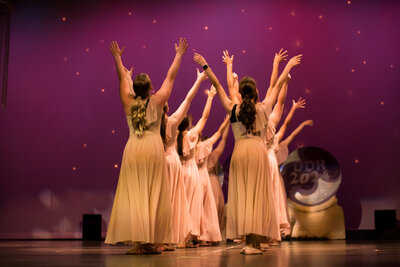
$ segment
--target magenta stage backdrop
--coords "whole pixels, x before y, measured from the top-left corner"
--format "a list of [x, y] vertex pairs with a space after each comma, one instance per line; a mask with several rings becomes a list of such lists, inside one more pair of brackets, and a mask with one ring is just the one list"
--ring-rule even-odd
[[[400, 3], [396, 1], [259, 1], [11, 1], [14, 7], [11, 26], [8, 101], [7, 111], [0, 114], [0, 238], [80, 238], [82, 213], [99, 213], [103, 215], [103, 231], [106, 231], [118, 178], [122, 152], [128, 136], [128, 130], [118, 94], [118, 83], [113, 60], [107, 48], [110, 41], [117, 40], [121, 46], [127, 46], [123, 58], [125, 66], [135, 68], [135, 73], [144, 72], [149, 74], [155, 88], [159, 88], [174, 56], [174, 43], [182, 36], [187, 38], [190, 46], [182, 62], [169, 103], [172, 111], [176, 109], [195, 80], [197, 65], [192, 61], [193, 51], [203, 54], [225, 87], [226, 81], [225, 66], [221, 58], [224, 48], [234, 55], [234, 70], [240, 76], [249, 75], [255, 77], [261, 96], [267, 91], [274, 53], [285, 47], [291, 56], [301, 53], [305, 55], [302, 64], [293, 71], [284, 116], [291, 107], [291, 100], [303, 96], [307, 101], [307, 108], [297, 112], [288, 132], [292, 131], [302, 120], [313, 119], [316, 126], [305, 128], [291, 146], [291, 150], [304, 145], [318, 146], [327, 150], [337, 158], [343, 173], [343, 181], [338, 193], [339, 204], [344, 208], [347, 229], [373, 229], [373, 209], [400, 209], [398, 164], [400, 114], [399, 110], [400, 50], [400, 24], [398, 18]], [[224, 118], [224, 110], [216, 97], [203, 135], [212, 135]], [[203, 84], [190, 109], [196, 123], [200, 116], [207, 97], [202, 92], [211, 86], [208, 81]], [[232, 152], [234, 143], [231, 132], [228, 143], [221, 160], [225, 161]]]

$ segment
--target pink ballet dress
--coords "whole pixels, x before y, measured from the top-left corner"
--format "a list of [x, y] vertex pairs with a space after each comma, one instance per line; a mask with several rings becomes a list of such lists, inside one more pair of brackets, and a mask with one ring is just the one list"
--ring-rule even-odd
[[245, 235], [251, 234], [255, 234], [272, 238], [278, 240], [280, 236], [279, 226], [276, 217], [276, 206], [274, 202], [272, 183], [272, 178], [267, 149], [265, 142], [269, 114], [271, 113], [271, 107], [263, 103], [256, 103], [256, 117], [254, 130], [254, 134], [249, 134], [243, 124], [238, 120], [237, 115], [238, 114], [237, 105], [233, 107], [230, 120], [235, 140], [235, 145], [230, 164], [228, 193], [227, 214], [227, 224], [226, 237], [229, 239], [239, 238]]
[[279, 143], [276, 155], [277, 156], [278, 164], [279, 165], [281, 165], [287, 158], [289, 153], [288, 146], [287, 147], [286, 143], [280, 142], [282, 143]]
[[187, 200], [182, 167], [179, 156], [176, 149], [177, 129], [178, 126], [181, 121], [176, 118], [176, 114], [175, 113], [166, 120], [166, 141], [165, 146], [166, 156], [166, 160], [170, 185], [172, 205], [174, 236], [174, 243], [179, 243], [187, 241], [188, 238], [191, 231], [191, 221], [189, 211], [189, 206]]
[[183, 136], [182, 146], [182, 150], [183, 156], [179, 157], [181, 161], [187, 200], [188, 204], [191, 221], [192, 230], [191, 234], [195, 236], [201, 236], [201, 223], [202, 213], [203, 197], [202, 190], [201, 186], [198, 186], [199, 180], [199, 172], [195, 157], [195, 153], [198, 140], [199, 136], [196, 131], [194, 129], [187, 131], [187, 135]]
[[144, 243], [173, 243], [172, 212], [170, 188], [164, 151], [164, 146], [160, 134], [160, 127], [162, 115], [162, 109], [150, 96], [146, 104], [146, 120], [147, 130], [144, 131], [142, 137], [133, 133], [132, 119], [131, 116], [126, 116], [130, 134], [123, 153], [121, 167], [115, 196], [107, 232], [105, 243], [112, 244], [130, 241]]
[[218, 163], [219, 157], [219, 155], [214, 151], [213, 150], [209, 156], [208, 155], [207, 164], [208, 172], [210, 179], [212, 189], [215, 200], [216, 208], [217, 210], [219, 223], [221, 233], [225, 228], [225, 226], [223, 222], [224, 210], [225, 204], [224, 197], [221, 185], [218, 177], [216, 174], [216, 170], [215, 170]]
[[219, 242], [222, 240], [221, 235], [218, 216], [217, 209], [215, 203], [215, 199], [208, 172], [207, 165], [207, 158], [211, 153], [213, 146], [209, 139], [198, 143], [196, 150], [196, 161], [198, 165], [199, 175], [199, 181], [198, 186], [200, 186], [203, 197], [202, 207], [202, 211], [201, 226], [202, 231], [201, 235], [199, 239], [205, 241]]
[[280, 174], [278, 163], [277, 159], [276, 154], [278, 150], [278, 144], [276, 134], [275, 136], [276, 131], [275, 127], [270, 123], [268, 125], [266, 142], [268, 150], [268, 155], [270, 168], [272, 179], [272, 185], [274, 193], [276, 209], [277, 213], [277, 218], [280, 228], [281, 232], [285, 234], [285, 235], [290, 234], [291, 228], [289, 221], [288, 211], [287, 206], [287, 198], [283, 180]]

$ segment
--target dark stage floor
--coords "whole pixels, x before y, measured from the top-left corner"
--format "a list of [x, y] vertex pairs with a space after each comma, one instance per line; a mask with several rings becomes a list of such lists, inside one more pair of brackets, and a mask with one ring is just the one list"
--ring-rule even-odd
[[281, 246], [272, 248], [262, 255], [244, 256], [239, 253], [242, 245], [224, 244], [217, 247], [205, 247], [194, 249], [177, 250], [173, 252], [165, 252], [160, 255], [127, 256], [123, 253], [130, 247], [120, 246], [109, 246], [99, 242], [65, 241], [0, 241], [0, 266], [138, 266], [142, 267], [153, 266], [186, 266], [190, 267], [205, 266], [249, 266], [253, 267], [260, 266], [333, 266], [400, 266], [400, 243], [393, 241], [388, 242], [378, 241], [371, 242], [365, 241], [360, 242], [332, 241], [304, 241], [282, 242]]

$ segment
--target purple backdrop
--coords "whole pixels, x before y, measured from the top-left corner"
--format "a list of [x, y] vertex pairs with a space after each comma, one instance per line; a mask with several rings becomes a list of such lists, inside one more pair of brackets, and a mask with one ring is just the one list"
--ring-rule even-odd
[[[399, 98], [400, 41], [399, 2], [393, 1], [261, 1], [158, 1], [25, 1], [14, 1], [10, 46], [8, 110], [0, 114], [0, 238], [32, 237], [37, 238], [80, 237], [82, 213], [101, 213], [105, 222], [102, 227], [105, 232], [117, 182], [121, 157], [128, 134], [124, 113], [119, 101], [118, 84], [113, 61], [107, 47], [110, 41], [117, 40], [121, 46], [127, 46], [122, 60], [127, 67], [134, 66], [135, 73], [144, 72], [149, 73], [155, 88], [159, 88], [174, 55], [174, 44], [180, 36], [187, 37], [190, 46], [183, 60], [169, 103], [172, 111], [176, 109], [195, 80], [195, 64], [192, 59], [193, 51], [203, 54], [224, 85], [226, 81], [225, 66], [221, 59], [224, 48], [235, 55], [234, 70], [239, 76], [250, 75], [256, 79], [261, 95], [265, 93], [269, 80], [274, 53], [282, 47], [288, 49], [290, 57], [303, 52], [303, 63], [293, 71], [284, 115], [291, 106], [291, 100], [301, 96], [307, 99], [307, 108], [297, 112], [288, 132], [292, 131], [303, 120], [314, 119], [315, 126], [304, 130], [292, 144], [291, 149], [304, 145], [319, 146], [331, 152], [338, 160], [343, 172], [343, 181], [338, 193], [339, 204], [343, 206], [347, 229], [373, 229], [373, 208], [395, 208], [400, 213], [398, 162], [400, 113], [396, 103]], [[222, 106], [216, 97], [203, 135], [211, 135], [223, 120], [224, 114]], [[208, 81], [203, 84], [190, 109], [196, 123], [200, 116], [207, 97], [202, 92], [211, 85]], [[228, 158], [233, 148], [233, 137], [231, 132], [222, 161]]]

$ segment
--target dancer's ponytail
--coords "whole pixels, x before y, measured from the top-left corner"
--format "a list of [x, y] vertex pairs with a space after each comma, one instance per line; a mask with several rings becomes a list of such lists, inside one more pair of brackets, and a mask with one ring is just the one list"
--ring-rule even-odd
[[186, 116], [179, 125], [178, 128], [179, 133], [177, 139], [178, 150], [178, 154], [181, 156], [183, 156], [183, 132], [187, 129], [189, 125], [189, 121], [187, 116]]
[[160, 133], [162, 140], [165, 146], [166, 144], [166, 113], [168, 109], [168, 104], [165, 104], [163, 108], [163, 112], [161, 122]]
[[146, 128], [146, 103], [142, 100], [149, 97], [149, 93], [152, 87], [150, 79], [146, 73], [141, 73], [134, 78], [133, 84], [133, 88], [135, 92], [135, 99], [133, 104], [131, 108], [131, 112], [133, 131], [135, 135], [141, 136]]
[[134, 134], [139, 135], [137, 136], [142, 136], [144, 129], [145, 131], [146, 125], [146, 108], [145, 104], [140, 96], [139, 96], [135, 99], [134, 103], [131, 108], [131, 113], [133, 130]]
[[256, 113], [256, 107], [254, 103], [258, 96], [254, 79], [249, 77], [245, 77], [240, 80], [239, 86], [239, 92], [241, 95], [243, 100], [240, 106], [240, 110], [238, 116], [239, 121], [244, 125], [248, 133], [253, 133], [254, 129], [254, 125]]

